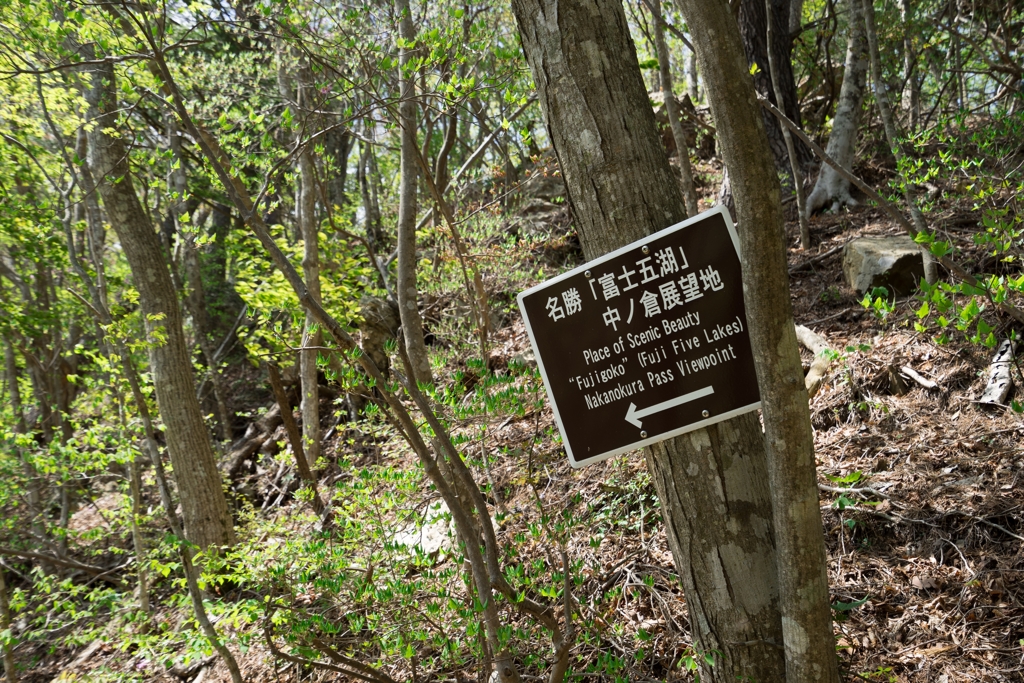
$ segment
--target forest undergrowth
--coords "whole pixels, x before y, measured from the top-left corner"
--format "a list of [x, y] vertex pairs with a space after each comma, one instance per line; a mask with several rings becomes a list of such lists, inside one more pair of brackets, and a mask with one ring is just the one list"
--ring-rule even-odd
[[[1024, 482], [1024, 419], [1013, 411], [976, 405], [992, 350], [955, 334], [938, 344], [933, 328], [920, 332], [921, 296], [863, 301], [844, 283], [839, 246], [858, 236], [900, 233], [883, 212], [864, 203], [811, 220], [813, 247], [802, 251], [794, 206], [789, 205], [791, 288], [796, 321], [825, 337], [835, 357], [820, 389], [811, 400], [837, 646], [846, 681], [1017, 681], [1024, 670], [1024, 511], [1019, 503]], [[576, 638], [569, 673], [578, 680], [692, 681], [695, 659], [716, 655], [693, 649], [684, 601], [643, 457], [637, 452], [576, 471], [568, 466], [514, 299], [517, 292], [583, 261], [563, 196], [531, 197], [529, 182], [507, 209], [494, 202], [462, 226], [473, 258], [483, 271], [491, 309], [490, 365], [480, 363], [456, 258], [440, 243], [425, 255], [421, 278], [424, 318], [439, 380], [433, 397], [487, 497], [508, 569], [517, 586], [559, 602], [569, 588]], [[230, 471], [239, 542], [230, 552], [200, 558], [210, 618], [237, 658], [247, 682], [343, 680], [333, 665], [357, 653], [372, 681], [477, 681], [486, 649], [450, 516], [406, 445], [377, 410], [351, 420], [343, 395], [324, 375], [321, 410], [325, 433], [316, 477], [334, 515], [329, 523], [315, 513], [295, 471], [279, 416], [261, 446]], [[128, 550], [125, 477], [98, 471], [67, 528], [71, 544], [83, 564], [112, 567], [106, 574], [10, 573], [19, 619], [14, 625], [24, 681], [228, 681], [228, 673], [196, 625], [151, 473], [142, 480], [146, 535], [161, 542], [148, 553], [154, 613], [147, 618], [137, 610], [122, 562]], [[966, 267], [980, 273], [989, 252], [960, 227], [973, 208], [939, 189], [933, 208], [936, 227]], [[551, 652], [547, 634], [503, 605], [503, 638], [514, 646], [526, 680], [541, 680]], [[245, 403], [251, 426], [273, 415], [274, 402], [258, 385], [258, 369], [240, 365], [228, 377], [238, 403]], [[695, 168], [703, 206], [709, 206], [721, 171], [708, 161]], [[868, 159], [857, 172], [885, 183], [893, 173]], [[906, 377], [903, 367], [912, 368], [925, 383]], [[805, 367], [815, 359], [805, 348]]]

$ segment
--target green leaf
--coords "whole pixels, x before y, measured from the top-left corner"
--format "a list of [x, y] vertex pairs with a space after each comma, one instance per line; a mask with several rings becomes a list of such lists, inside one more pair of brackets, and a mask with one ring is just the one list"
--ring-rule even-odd
[[838, 601], [832, 604], [832, 609], [839, 612], [845, 612], [850, 611], [865, 604], [869, 599], [869, 594], [863, 598], [859, 600], [851, 602], [844, 602]]
[[841, 494], [837, 499], [837, 500], [832, 503], [831, 507], [832, 507], [840, 511], [842, 511], [849, 507], [853, 506], [854, 502], [846, 496]]
[[860, 481], [864, 476], [861, 471], [858, 470], [841, 477], [834, 476], [826, 474], [826, 477], [833, 482], [844, 484], [851, 484]]

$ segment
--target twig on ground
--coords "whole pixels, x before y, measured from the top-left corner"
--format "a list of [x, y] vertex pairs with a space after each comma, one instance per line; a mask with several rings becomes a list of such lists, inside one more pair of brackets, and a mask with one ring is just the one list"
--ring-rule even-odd
[[848, 242], [843, 242], [843, 243], [824, 252], [806, 260], [794, 266], [789, 269], [789, 274], [792, 274], [824, 260], [829, 257], [842, 250]]
[[900, 369], [902, 373], [926, 389], [934, 389], [939, 387], [938, 383], [927, 379], [908, 366], [902, 366]]

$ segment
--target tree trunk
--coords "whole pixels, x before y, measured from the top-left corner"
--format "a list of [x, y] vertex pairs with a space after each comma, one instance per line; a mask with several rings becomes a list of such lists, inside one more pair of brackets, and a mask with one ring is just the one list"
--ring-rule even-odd
[[909, 0], [897, 0], [903, 32], [903, 60], [905, 84], [902, 95], [902, 106], [908, 116], [910, 132], [916, 131], [919, 125], [921, 109], [920, 96], [920, 83], [917, 72], [917, 56], [913, 41], [911, 21], [912, 7]]
[[313, 493], [312, 505], [316, 513], [323, 516], [326, 511], [326, 506], [319, 493], [317, 480], [308, 464], [308, 459], [304, 451], [302, 439], [292, 413], [292, 407], [287, 397], [277, 366], [272, 363], [267, 363], [268, 375], [272, 390], [281, 415], [301, 479], [309, 485]]
[[372, 149], [369, 143], [360, 141], [360, 156], [357, 168], [357, 180], [359, 187], [363, 206], [364, 218], [364, 233], [375, 252], [379, 253], [384, 246], [384, 234], [381, 224], [380, 210], [377, 201], [377, 197], [373, 189], [373, 181], [371, 177], [371, 161]]
[[947, 53], [952, 59], [947, 63], [952, 69], [956, 86], [955, 91], [955, 98], [958, 112], [965, 108], [965, 84], [960, 43], [960, 35], [956, 28], [957, 19], [959, 12], [957, 0], [949, 0], [946, 13], [948, 22], [949, 48]]
[[[46, 527], [42, 504], [42, 489], [41, 480], [33, 464], [26, 458], [24, 453], [19, 447], [18, 452], [22, 465], [24, 475], [28, 483], [28, 509], [32, 520], [30, 526], [32, 534], [38, 541], [42, 542], [46, 540]], [[11, 406], [15, 422], [14, 431], [16, 435], [22, 435], [27, 433], [27, 426], [25, 421], [18, 377], [17, 361], [13, 347], [8, 340], [4, 337], [5, 361], [5, 371], [9, 388]]]
[[[622, 5], [615, 0], [514, 0], [513, 6], [527, 59], [531, 67], [587, 259], [606, 253], [684, 219], [684, 203], [661, 144], [641, 76]], [[722, 656], [714, 667], [702, 665], [702, 681], [734, 681], [738, 675], [761, 681], [782, 681], [785, 677], [772, 525], [764, 445], [756, 416], [750, 414], [646, 448], [647, 461], [658, 491], [670, 545], [684, 589], [697, 647], [708, 652], [718, 650]]]
[[[848, 9], [848, 39], [844, 75], [838, 103], [826, 152], [841, 165], [852, 170], [854, 166], [857, 132], [865, 91], [868, 66], [868, 54], [863, 18], [859, 0], [846, 0]], [[838, 211], [841, 206], [857, 204], [850, 194], [850, 184], [830, 166], [822, 165], [816, 184], [807, 202], [807, 216], [830, 204], [832, 211]]]
[[[7, 632], [9, 633], [12, 625], [12, 619], [7, 588], [5, 581], [4, 572], [0, 567], [0, 633]], [[2, 649], [4, 667], [7, 683], [18, 683], [18, 677], [16, 664], [13, 653], [13, 649], [9, 643], [5, 640]]]
[[182, 262], [186, 279], [190, 285], [182, 294], [194, 327], [196, 340], [206, 364], [209, 378], [213, 387], [221, 438], [226, 441], [232, 438], [231, 418], [227, 403], [227, 392], [215, 360], [205, 292], [202, 279], [199, 256], [193, 239], [188, 236], [182, 226], [182, 217], [189, 211], [185, 199], [187, 188], [186, 163], [181, 146], [181, 135], [173, 116], [167, 116], [167, 133], [173, 162], [168, 174], [168, 187], [170, 194], [170, 217], [183, 244]]
[[724, 160], [730, 172], [737, 212], [747, 316], [761, 397], [768, 458], [786, 665], [786, 680], [839, 683], [827, 580], [826, 557], [819, 505], [814, 448], [807, 397], [791, 309], [779, 183], [773, 169], [755, 92], [741, 57], [741, 41], [726, 0], [678, 0], [693, 33]]
[[114, 70], [110, 62], [90, 66], [92, 80], [87, 92], [91, 118], [96, 124], [90, 133], [90, 165], [97, 175], [98, 190], [111, 225], [116, 231], [139, 293], [148, 338], [150, 363], [160, 414], [165, 426], [168, 448], [180, 492], [186, 532], [189, 539], [201, 547], [234, 543], [234, 530], [209, 437], [196, 396], [191, 364], [182, 328], [181, 314], [157, 234], [135, 193], [123, 139], [108, 132], [117, 128], [117, 102]]
[[[314, 469], [321, 452], [321, 428], [319, 410], [318, 369], [317, 364], [319, 349], [305, 347], [320, 347], [323, 343], [323, 335], [311, 314], [307, 312], [300, 356], [301, 405], [303, 445], [310, 471]], [[312, 150], [308, 146], [299, 154], [299, 194], [297, 204], [299, 209], [300, 231], [303, 242], [303, 275], [311, 296], [320, 304], [321, 300], [319, 249], [319, 223], [316, 216], [316, 180]], [[301, 111], [310, 111], [315, 107], [309, 96], [310, 87], [306, 78], [300, 76], [299, 83], [298, 104]]]
[[[906, 174], [904, 162], [905, 156], [896, 127], [882, 71], [875, 21], [875, 14], [872, 0], [859, 0], [862, 4], [861, 10], [864, 16], [866, 36], [869, 48], [873, 89], [888, 144], [895, 157], [897, 168], [902, 176], [904, 196], [916, 232], [928, 232], [928, 226], [914, 198], [912, 187]], [[921, 246], [925, 279], [930, 284], [935, 284], [937, 277], [935, 259], [926, 244]]]
[[696, 54], [691, 51], [688, 58], [687, 79], [687, 85], [688, 93], [694, 106], [698, 105], [699, 99], [699, 90], [698, 71]]
[[210, 218], [210, 235], [212, 239], [200, 253], [200, 273], [202, 278], [204, 295], [212, 338], [217, 344], [218, 351], [228, 341], [226, 348], [230, 347], [234, 337], [239, 310], [246, 305], [235, 290], [228, 277], [228, 240], [232, 227], [233, 220], [240, 223], [240, 219], [232, 216], [232, 209], [228, 206], [215, 203], [211, 205]]
[[399, 48], [400, 90], [399, 114], [401, 131], [401, 161], [397, 244], [398, 248], [397, 291], [404, 342], [411, 361], [416, 382], [432, 383], [432, 373], [425, 345], [422, 320], [418, 308], [416, 224], [418, 161], [416, 110], [414, 76], [409, 70], [414, 58], [414, 49], [411, 45], [416, 36], [408, 0], [395, 0], [395, 6], [400, 18], [399, 33], [404, 45]]
[[655, 42], [657, 50], [661, 87], [672, 134], [675, 143], [681, 174], [681, 186], [688, 216], [694, 216], [699, 212], [698, 201], [691, 169], [686, 138], [679, 115], [678, 104], [674, 96], [670, 54], [665, 37], [665, 29], [660, 0], [651, 0], [651, 7], [654, 18]]
[[[771, 14], [767, 12], [765, 0], [742, 0], [739, 4], [739, 23], [745, 53], [749, 65], [757, 65], [757, 70], [753, 77], [756, 90], [779, 107], [795, 122], [801, 124], [799, 103], [791, 63], [791, 52], [792, 42], [786, 29], [789, 23], [789, 0], [770, 0]], [[761, 111], [777, 169], [789, 169], [790, 161], [782, 127], [768, 111]], [[810, 151], [802, 144], [795, 145], [799, 166], [805, 165], [811, 161]], [[776, 64], [778, 79], [774, 83], [769, 63], [769, 51]], [[769, 20], [772, 25], [773, 39], [769, 45], [768, 36]], [[777, 100], [776, 91], [782, 92], [782, 103]]]
[[[136, 561], [137, 587], [139, 602], [139, 609], [148, 616], [152, 613], [151, 606], [145, 541], [139, 521], [142, 514], [142, 482], [139, 458], [137, 454], [132, 457], [129, 466], [129, 487], [131, 499], [131, 519], [130, 526]], [[116, 392], [121, 427], [125, 434], [129, 433], [127, 422], [126, 409], [121, 391], [117, 387]], [[127, 352], [124, 348], [120, 352]]]
[[789, 7], [788, 32], [791, 41], [798, 35], [802, 28], [802, 21], [804, 0], [790, 0]]
[[[795, 143], [789, 128], [781, 127], [787, 150], [795, 193], [799, 220], [801, 248], [805, 250], [811, 248], [811, 237], [808, 218], [805, 211], [805, 197], [803, 179], [803, 173], [795, 149]], [[774, 53], [769, 51], [768, 56], [771, 78], [777, 101], [784, 99], [779, 75], [780, 67]], [[769, 44], [774, 43], [774, 35], [775, 29], [772, 22], [768, 22], [767, 27], [768, 35], [767, 40]], [[765, 0], [765, 4], [770, 7], [772, 0]]]
[[348, 160], [356, 138], [342, 129], [334, 129], [325, 134], [325, 144], [327, 155], [324, 160], [324, 171], [327, 200], [333, 206], [344, 206], [347, 202], [345, 191], [348, 168]]

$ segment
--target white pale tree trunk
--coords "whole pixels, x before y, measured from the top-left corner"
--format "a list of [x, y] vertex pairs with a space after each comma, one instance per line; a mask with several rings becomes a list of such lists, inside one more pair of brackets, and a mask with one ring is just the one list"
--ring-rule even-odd
[[[869, 59], [863, 17], [859, 0], [846, 0], [848, 11], [848, 37], [844, 76], [826, 152], [843, 167], [852, 169], [854, 165], [858, 127], [864, 100]], [[850, 193], [850, 183], [836, 172], [831, 166], [823, 165], [814, 188], [807, 200], [807, 216], [825, 207], [830, 207], [832, 211], [838, 211], [842, 206], [856, 204]]]

